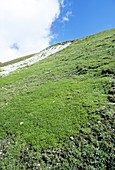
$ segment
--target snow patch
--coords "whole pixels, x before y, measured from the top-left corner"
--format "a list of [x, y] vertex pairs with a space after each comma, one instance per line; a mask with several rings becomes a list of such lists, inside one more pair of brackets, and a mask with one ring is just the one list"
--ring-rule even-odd
[[32, 55], [34, 56], [30, 58], [23, 61], [18, 62], [13, 64], [8, 65], [0, 68], [1, 72], [0, 70], [0, 76], [6, 76], [10, 74], [10, 73], [15, 71], [15, 70], [23, 68], [27, 66], [29, 66], [45, 58], [46, 58], [52, 54], [56, 53], [57, 52], [62, 50], [67, 47], [72, 43], [70, 42], [67, 43], [62, 45], [62, 44], [57, 45], [49, 47], [35, 55]]

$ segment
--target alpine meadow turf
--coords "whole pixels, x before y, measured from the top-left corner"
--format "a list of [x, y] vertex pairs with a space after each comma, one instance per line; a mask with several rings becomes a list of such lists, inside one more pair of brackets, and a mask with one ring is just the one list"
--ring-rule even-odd
[[[114, 131], [115, 117], [114, 119], [115, 105], [115, 29], [113, 29], [83, 38], [71, 41], [71, 45], [63, 50], [49, 56], [49, 57], [34, 64], [18, 70], [6, 76], [0, 77], [0, 157], [0, 170], [48, 170], [46, 169], [56, 170], [114, 170], [115, 167], [114, 162], [114, 142], [115, 138]], [[19, 61], [19, 60], [13, 60], [13, 63]], [[23, 59], [30, 57], [28, 56]]]

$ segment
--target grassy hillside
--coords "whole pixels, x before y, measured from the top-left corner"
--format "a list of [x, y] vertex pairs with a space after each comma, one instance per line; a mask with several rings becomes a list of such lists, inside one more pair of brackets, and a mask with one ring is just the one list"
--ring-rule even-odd
[[69, 169], [76, 170], [93, 170], [97, 169], [102, 170], [114, 170], [114, 111], [114, 104], [115, 100], [114, 96], [115, 84], [115, 29], [102, 32], [82, 39], [74, 40], [70, 46], [63, 50], [31, 66], [11, 74], [5, 77], [0, 77], [0, 89], [1, 87], [0, 98], [0, 170], [7, 170], [13, 169], [20, 170], [41, 170], [48, 169], [57, 170], [59, 169], [64, 170]]

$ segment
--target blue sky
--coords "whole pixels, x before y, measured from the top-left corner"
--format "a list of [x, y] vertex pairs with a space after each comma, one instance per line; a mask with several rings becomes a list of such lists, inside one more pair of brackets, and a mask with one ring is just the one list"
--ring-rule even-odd
[[92, 34], [113, 28], [115, 28], [115, 0], [0, 0], [0, 62], [4, 62], [10, 60], [27, 55], [38, 52], [53, 44], [64, 41], [71, 40], [84, 37]]
[[[51, 44], [68, 40], [70, 40], [83, 37], [89, 35], [106, 30], [113, 28], [115, 28], [115, 0], [65, 0], [65, 3], [66, 5], [62, 10], [59, 18], [53, 23], [52, 28], [52, 32], [55, 33], [55, 37], [51, 42]], [[62, 21], [63, 16], [66, 15], [67, 11], [70, 11], [72, 15], [68, 16], [69, 20], [67, 21]]]

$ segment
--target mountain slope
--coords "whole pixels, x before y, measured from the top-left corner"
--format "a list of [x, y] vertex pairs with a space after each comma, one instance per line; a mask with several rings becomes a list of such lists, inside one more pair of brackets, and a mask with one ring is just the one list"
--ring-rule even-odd
[[0, 77], [1, 96], [0, 119], [0, 143], [1, 169], [83, 169], [114, 169], [114, 156], [113, 152], [114, 144], [114, 121], [114, 94], [115, 82], [114, 78], [115, 70], [115, 29], [111, 30], [102, 32], [82, 39], [74, 40], [70, 46], [63, 50], [54, 54], [39, 62], [15, 72], [6, 77]]
[[71, 42], [67, 42], [69, 43], [58, 44], [45, 49], [38, 53], [29, 55], [29, 56], [22, 57], [17, 59], [6, 62], [1, 64], [1, 69], [0, 76], [6, 76], [15, 71], [16, 70], [18, 70], [25, 67], [30, 66], [35, 63], [46, 58], [52, 54], [53, 54], [61, 50], [62, 50], [67, 47], [71, 44]]

